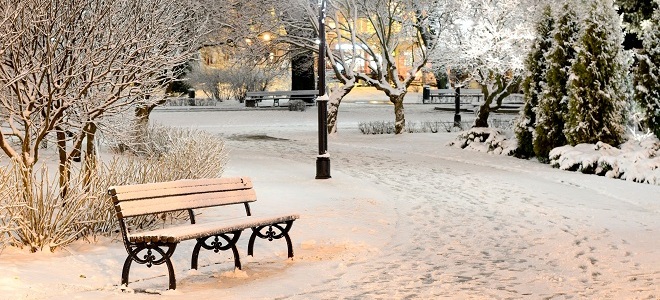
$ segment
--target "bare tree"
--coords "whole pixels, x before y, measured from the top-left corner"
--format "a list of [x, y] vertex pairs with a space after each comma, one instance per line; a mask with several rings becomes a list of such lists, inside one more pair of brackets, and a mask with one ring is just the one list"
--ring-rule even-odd
[[532, 19], [534, 15], [530, 9], [536, 4], [538, 0], [469, 0], [461, 3], [460, 16], [456, 21], [452, 30], [444, 32], [442, 39], [446, 42], [441, 45], [441, 54], [430, 59], [434, 64], [448, 66], [450, 70], [450, 78], [455, 80], [454, 84], [459, 87], [472, 80], [476, 81], [481, 87], [484, 98], [478, 109], [474, 127], [488, 127], [487, 120], [490, 112], [497, 111], [502, 105], [502, 101], [509, 95], [518, 91], [522, 80], [523, 62], [532, 38]]
[[[403, 133], [405, 124], [403, 101], [408, 88], [415, 79], [416, 75], [426, 64], [430, 54], [436, 49], [438, 35], [450, 22], [453, 2], [406, 1], [380, 0], [339, 0], [329, 2], [328, 14], [325, 24], [328, 35], [326, 50], [326, 55], [340, 85], [331, 91], [329, 105], [329, 133], [336, 132], [337, 109], [343, 97], [351, 91], [358, 78], [386, 93], [394, 106], [397, 133]], [[301, 22], [311, 22], [318, 29], [316, 18], [318, 14], [316, 5], [309, 5], [306, 0], [301, 0], [293, 7], [307, 7], [304, 11], [299, 12]], [[288, 43], [298, 46], [317, 50], [316, 39], [302, 39], [298, 37], [287, 36], [283, 39]]]
[[[39, 157], [39, 146], [50, 132], [56, 135], [60, 166], [60, 182], [63, 196], [66, 192], [72, 158], [80, 156], [83, 140], [92, 143], [99, 123], [105, 116], [122, 112], [136, 106], [147, 106], [153, 103], [155, 97], [147, 97], [177, 77], [174, 67], [190, 59], [196, 50], [195, 43], [200, 34], [196, 7], [185, 7], [181, 1], [172, 0], [116, 1], [92, 0], [2, 0], [6, 15], [17, 15], [15, 21], [1, 23], [0, 45], [6, 45], [0, 57], [0, 102], [2, 122], [6, 128], [0, 135], [0, 147], [7, 155], [19, 161], [29, 173]], [[15, 147], [9, 141], [10, 135], [19, 140], [19, 146]], [[93, 149], [88, 146], [88, 161], [94, 161]]]

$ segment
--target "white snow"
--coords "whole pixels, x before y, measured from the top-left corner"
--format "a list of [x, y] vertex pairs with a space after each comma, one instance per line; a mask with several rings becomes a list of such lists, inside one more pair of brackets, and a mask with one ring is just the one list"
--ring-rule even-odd
[[300, 215], [294, 214], [287, 215], [264, 215], [224, 219], [210, 222], [199, 222], [196, 224], [189, 224], [135, 233], [128, 234], [129, 240], [133, 242], [140, 242], [145, 240], [160, 241], [176, 242], [224, 233], [228, 233], [261, 226], [269, 224], [275, 224], [298, 219]]
[[[458, 135], [454, 133], [387, 135], [362, 135], [356, 127], [359, 122], [394, 120], [392, 105], [356, 104], [381, 98], [353, 99], [347, 98], [340, 107], [338, 134], [329, 137], [332, 179], [315, 180], [315, 159], [318, 152], [316, 108], [301, 112], [270, 110], [187, 112], [154, 111], [151, 119], [170, 125], [200, 128], [225, 137], [231, 151], [226, 176], [251, 176], [259, 200], [252, 208], [255, 215], [295, 211], [301, 214], [291, 229], [295, 258], [287, 260], [285, 241], [256, 241], [254, 258], [246, 255], [247, 239], [244, 235], [239, 242], [243, 271], [234, 272], [231, 253], [201, 252], [199, 271], [191, 272], [189, 266], [194, 241], [181, 242], [173, 258], [178, 286], [177, 291], [167, 291], [166, 267], [132, 265], [128, 290], [119, 286], [122, 266], [126, 254], [120, 239], [102, 239], [93, 243], [77, 242], [62, 252], [29, 254], [26, 250], [7, 248], [0, 255], [0, 299], [154, 299], [155, 292], [165, 299], [404, 299], [497, 299], [508, 298], [647, 299], [660, 297], [660, 186], [563, 171], [537, 162], [445, 146]], [[407, 121], [453, 121], [453, 114], [433, 110], [433, 106], [406, 104]], [[207, 209], [197, 218], [200, 222], [220, 216], [221, 210]], [[415, 94], [409, 94], [406, 102], [415, 101]], [[265, 135], [279, 139], [250, 138]]]

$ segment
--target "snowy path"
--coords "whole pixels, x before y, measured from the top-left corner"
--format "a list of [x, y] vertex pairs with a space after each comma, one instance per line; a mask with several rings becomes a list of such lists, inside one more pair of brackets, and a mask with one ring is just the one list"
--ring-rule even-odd
[[[641, 199], [642, 205], [633, 204], [635, 195], [622, 190], [638, 189], [654, 191], [654, 187], [593, 177], [553, 170], [539, 164], [506, 158], [512, 165], [491, 164], [489, 155], [475, 153], [476, 161], [468, 162], [455, 150], [436, 142], [437, 147], [418, 145], [429, 140], [412, 135], [396, 141], [393, 137], [353, 136], [363, 142], [335, 137], [330, 144], [334, 168], [355, 177], [375, 183], [393, 198], [398, 217], [394, 232], [386, 233], [391, 239], [377, 256], [367, 256], [353, 261], [344, 268], [321, 275], [328, 279], [287, 296], [298, 298], [397, 298], [519, 298], [523, 296], [534, 298], [645, 298], [652, 295], [658, 296], [660, 279], [660, 242], [653, 239], [660, 236], [660, 220], [657, 199]], [[271, 153], [296, 162], [303, 153], [313, 153], [316, 146], [312, 137], [296, 140], [249, 141], [229, 142], [234, 154], [240, 153], [241, 158]], [[612, 192], [602, 191], [603, 179], [613, 186]], [[422, 154], [414, 149], [437, 149]], [[579, 184], [570, 183], [577, 176]]]

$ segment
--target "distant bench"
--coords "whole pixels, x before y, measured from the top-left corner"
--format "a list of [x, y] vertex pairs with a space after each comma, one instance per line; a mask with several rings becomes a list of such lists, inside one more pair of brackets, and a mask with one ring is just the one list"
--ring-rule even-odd
[[[455, 99], [456, 93], [454, 89], [429, 89], [423, 92], [422, 104], [433, 103], [438, 103], [451, 104], [455, 103]], [[468, 104], [476, 103], [480, 102], [483, 97], [483, 92], [479, 89], [461, 89], [460, 91], [461, 105]]]
[[[128, 253], [122, 272], [122, 285], [128, 285], [130, 266], [134, 262], [148, 266], [166, 264], [169, 275], [169, 289], [176, 290], [176, 282], [171, 258], [178, 243], [187, 240], [197, 240], [192, 254], [191, 269], [197, 269], [200, 248], [217, 252], [231, 249], [233, 253], [235, 268], [241, 269], [239, 254], [235, 245], [244, 229], [251, 228], [252, 232], [248, 244], [248, 255], [253, 255], [253, 248], [256, 237], [269, 240], [285, 238], [288, 249], [288, 258], [294, 257], [291, 240], [288, 234], [294, 220], [300, 217], [296, 214], [288, 214], [252, 216], [249, 203], [257, 200], [251, 180], [245, 176], [238, 178], [225, 178], [186, 180], [110, 187], [108, 192], [114, 204], [125, 247]], [[139, 216], [186, 210], [189, 215], [191, 224], [176, 225], [160, 229], [130, 232], [125, 220]], [[234, 204], [244, 205], [247, 216], [239, 216], [200, 223], [196, 222], [193, 209], [231, 205]]]
[[273, 100], [273, 106], [279, 106], [279, 100], [292, 100], [294, 99], [301, 100], [309, 104], [314, 104], [315, 100], [318, 95], [318, 90], [297, 90], [295, 91], [275, 91], [247, 92], [245, 100], [246, 107], [257, 107], [259, 103], [265, 100]]
[[[455, 105], [455, 101], [456, 93], [454, 89], [428, 89], [423, 91], [422, 103], [444, 104], [451, 105], [451, 107], [436, 107], [437, 110], [456, 110]], [[480, 89], [460, 89], [460, 101], [459, 105], [461, 111], [476, 111], [482, 102], [483, 94]], [[521, 109], [524, 104], [524, 94], [511, 94], [502, 100], [502, 104], [497, 112], [504, 113], [516, 113]]]

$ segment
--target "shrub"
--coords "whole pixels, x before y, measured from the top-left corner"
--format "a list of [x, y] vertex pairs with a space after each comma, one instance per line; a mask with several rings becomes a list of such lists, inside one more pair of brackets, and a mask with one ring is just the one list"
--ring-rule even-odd
[[19, 247], [28, 247], [32, 253], [47, 248], [51, 251], [68, 244], [81, 236], [85, 231], [87, 220], [86, 214], [94, 211], [93, 203], [81, 189], [74, 188], [69, 190], [65, 197], [61, 199], [57, 180], [49, 180], [48, 169], [45, 165], [34, 169], [36, 174], [31, 174], [23, 170], [20, 163], [12, 162], [8, 168], [4, 169], [3, 176], [7, 181], [6, 194], [0, 205], [0, 220], [3, 239], [6, 243]]
[[545, 75], [545, 86], [539, 99], [536, 116], [535, 132], [533, 142], [533, 150], [538, 160], [545, 163], [549, 161], [549, 152], [554, 148], [568, 144], [564, 132], [564, 125], [568, 116], [568, 101], [566, 87], [569, 77], [571, 64], [576, 55], [575, 44], [579, 36], [580, 29], [578, 16], [569, 3], [565, 3], [562, 8], [553, 33], [553, 43], [546, 56], [547, 64], [547, 71]]
[[535, 129], [537, 116], [536, 111], [543, 89], [548, 66], [546, 60], [547, 54], [552, 44], [552, 31], [554, 27], [554, 19], [551, 12], [550, 6], [546, 5], [543, 10], [543, 14], [536, 25], [536, 37], [531, 50], [525, 60], [525, 66], [527, 74], [523, 82], [524, 100], [524, 105], [520, 112], [515, 131], [518, 143], [518, 148], [517, 155], [523, 158], [528, 158], [534, 156], [533, 141], [533, 133]]
[[642, 109], [644, 113], [644, 124], [660, 139], [660, 30], [657, 29], [660, 24], [660, 10], [656, 10], [645, 29], [643, 35], [643, 48], [641, 52], [638, 56], [638, 64], [634, 71], [635, 99]]
[[[427, 133], [450, 132], [457, 132], [469, 127], [471, 123], [469, 122], [462, 122], [460, 126], [455, 126], [454, 122], [434, 121], [424, 121], [420, 123], [408, 121], [406, 123], [406, 131], [409, 133]], [[373, 121], [371, 122], [362, 122], [358, 123], [358, 128], [362, 134], [390, 134], [394, 133], [394, 122], [386, 121]], [[512, 120], [506, 120], [494, 119], [489, 121], [489, 127], [494, 128], [498, 128], [502, 130], [510, 130], [513, 128], [514, 124]]]
[[[92, 238], [117, 232], [114, 208], [107, 194], [108, 187], [115, 185], [133, 184], [183, 179], [218, 177], [222, 175], [227, 159], [227, 152], [221, 139], [203, 131], [152, 126], [149, 131], [151, 144], [144, 147], [145, 151], [137, 153], [126, 152], [115, 157], [110, 162], [98, 162], [88, 178], [84, 178], [85, 172], [73, 168], [70, 187], [65, 199], [61, 198], [57, 180], [49, 180], [48, 169], [43, 165], [35, 175], [25, 174], [16, 162], [0, 170], [0, 246], [11, 245], [29, 248], [32, 252], [48, 249], [53, 251], [79, 238]], [[135, 218], [129, 226], [144, 228], [152, 228], [166, 221], [177, 221], [188, 218], [188, 214], [162, 214], [164, 215]]]
[[579, 144], [575, 146], [567, 145], [553, 149], [550, 154], [552, 166], [563, 170], [578, 171], [588, 174], [593, 174], [636, 182], [660, 185], [660, 141], [651, 135], [644, 139], [638, 140], [631, 139], [617, 148], [601, 142], [594, 144]]
[[624, 107], [626, 99], [626, 70], [628, 62], [622, 47], [623, 35], [620, 20], [611, 0], [592, 1], [582, 34], [574, 48], [578, 51], [570, 69], [570, 76], [567, 87], [568, 91], [568, 117], [566, 121], [564, 131], [567, 141], [572, 145], [583, 143], [589, 143], [593, 144], [599, 141], [613, 145], [622, 143], [624, 131]]
[[447, 144], [449, 146], [477, 151], [497, 154], [511, 156], [516, 153], [517, 145], [516, 139], [510, 140], [505, 136], [501, 130], [493, 128], [475, 127], [461, 133], [457, 137], [455, 141], [452, 141]]
[[[222, 140], [218, 137], [203, 131], [191, 129], [175, 128], [152, 125], [147, 132], [149, 142], [144, 145], [142, 151], [116, 157], [111, 161], [96, 169], [97, 182], [101, 184], [96, 193], [100, 198], [105, 194], [109, 186], [118, 185], [137, 184], [185, 179], [210, 178], [221, 177], [228, 158], [228, 153]], [[180, 213], [158, 215], [131, 219], [131, 225], [141, 228], [148, 228], [156, 224], [162, 224], [163, 220], [170, 221], [186, 220], [189, 215]], [[105, 233], [112, 227], [107, 224], [102, 224], [97, 227], [97, 232]], [[107, 223], [114, 224], [114, 213], [108, 216]]]

